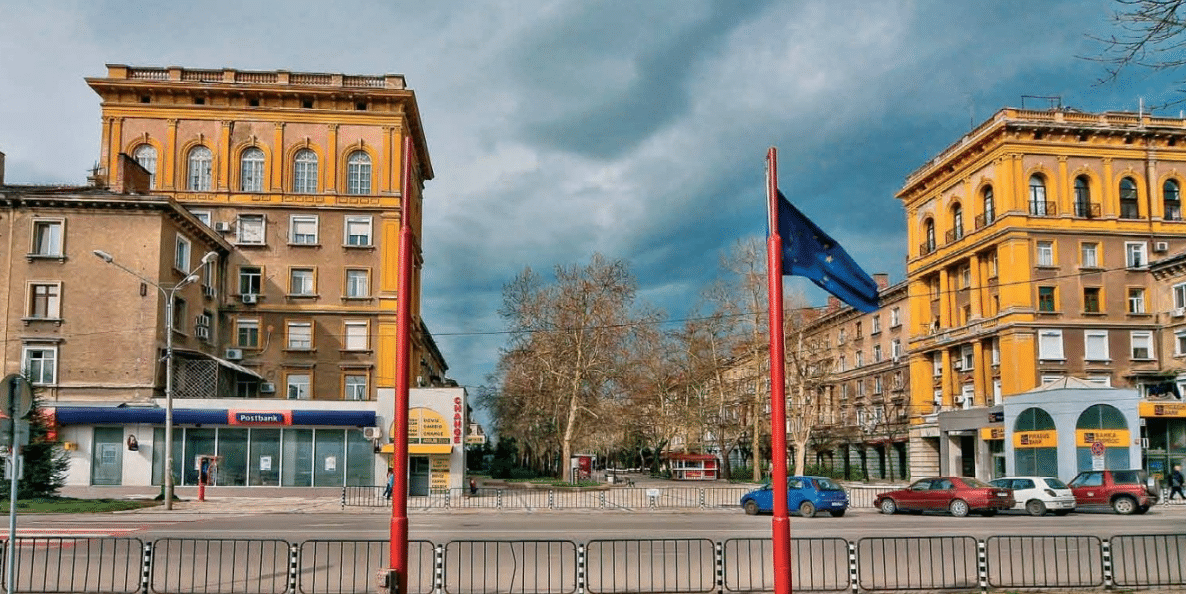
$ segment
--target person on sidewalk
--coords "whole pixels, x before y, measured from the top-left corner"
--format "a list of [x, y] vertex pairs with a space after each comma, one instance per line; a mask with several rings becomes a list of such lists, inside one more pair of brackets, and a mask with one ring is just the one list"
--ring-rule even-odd
[[1171, 490], [1167, 500], [1173, 500], [1175, 494], [1176, 494], [1186, 500], [1186, 494], [1183, 493], [1184, 479], [1180, 465], [1174, 465], [1169, 477]]
[[394, 482], [394, 472], [393, 468], [389, 467], [387, 473], [387, 480], [383, 496], [386, 499], [391, 499], [392, 495], [393, 488]]

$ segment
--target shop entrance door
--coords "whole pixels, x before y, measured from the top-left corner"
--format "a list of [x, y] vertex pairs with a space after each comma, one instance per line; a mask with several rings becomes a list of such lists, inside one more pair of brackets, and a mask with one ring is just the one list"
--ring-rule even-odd
[[430, 481], [431, 477], [430, 473], [429, 458], [426, 456], [409, 456], [409, 496], [425, 496], [429, 495], [430, 489]]
[[976, 437], [965, 435], [959, 437], [959, 442], [961, 453], [961, 476], [972, 477], [976, 477]]
[[119, 427], [95, 427], [94, 432], [94, 444], [92, 462], [91, 485], [122, 485], [122, 455], [124, 443], [123, 438], [123, 429]]

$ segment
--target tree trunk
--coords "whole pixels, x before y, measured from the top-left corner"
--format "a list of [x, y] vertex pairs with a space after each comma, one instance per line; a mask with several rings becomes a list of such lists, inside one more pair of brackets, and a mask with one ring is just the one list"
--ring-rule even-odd
[[578, 397], [575, 390], [571, 397], [568, 418], [562, 442], [562, 450], [560, 463], [562, 472], [561, 477], [564, 482], [572, 482], [570, 463], [572, 452], [572, 444], [576, 419], [579, 407]]

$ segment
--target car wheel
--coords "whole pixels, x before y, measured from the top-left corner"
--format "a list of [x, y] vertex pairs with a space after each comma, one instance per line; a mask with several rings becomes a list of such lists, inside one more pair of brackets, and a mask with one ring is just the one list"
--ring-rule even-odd
[[955, 499], [950, 503], [949, 508], [950, 513], [955, 517], [966, 517], [969, 513], [970, 509], [968, 503], [961, 499]]
[[799, 512], [802, 517], [807, 518], [811, 518], [815, 516], [816, 510], [815, 506], [812, 502], [808, 501], [804, 501], [799, 507]]
[[752, 500], [745, 502], [744, 507], [745, 513], [748, 515], [756, 515], [758, 512], [758, 506], [756, 502]]
[[1057, 516], [1065, 516], [1069, 514], [1071, 510], [1056, 510], [1052, 513]]
[[1046, 506], [1041, 500], [1033, 499], [1027, 502], [1025, 506], [1026, 511], [1032, 516], [1043, 516], [1046, 512]]
[[880, 512], [887, 515], [891, 515], [897, 512], [897, 506], [895, 501], [887, 498], [883, 500], [880, 504]]
[[846, 510], [841, 509], [843, 510], [831, 510], [830, 512], [833, 517], [842, 517], [846, 514], [845, 513]]
[[1143, 505], [1138, 507], [1135, 513], [1138, 514], [1144, 514], [1148, 512], [1150, 508], [1151, 507], [1147, 505]]
[[1136, 501], [1130, 497], [1119, 497], [1112, 502], [1113, 509], [1117, 514], [1126, 515], [1133, 514], [1138, 507]]

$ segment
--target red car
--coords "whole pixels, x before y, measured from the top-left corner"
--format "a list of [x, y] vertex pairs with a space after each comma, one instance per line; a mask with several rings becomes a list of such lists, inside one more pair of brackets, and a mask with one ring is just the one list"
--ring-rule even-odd
[[1143, 514], [1159, 501], [1158, 493], [1150, 482], [1145, 470], [1100, 470], [1080, 472], [1069, 484], [1079, 506], [1084, 507], [1107, 506], [1118, 514]]
[[925, 511], [949, 511], [954, 517], [965, 517], [972, 511], [987, 517], [994, 515], [1000, 510], [1011, 509], [1016, 503], [1011, 489], [996, 487], [972, 477], [935, 477], [917, 480], [905, 489], [877, 494], [875, 505], [883, 514], [892, 514], [902, 511], [921, 513]]

